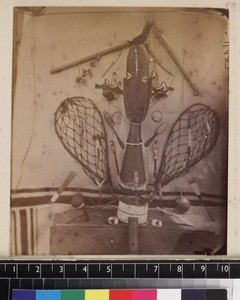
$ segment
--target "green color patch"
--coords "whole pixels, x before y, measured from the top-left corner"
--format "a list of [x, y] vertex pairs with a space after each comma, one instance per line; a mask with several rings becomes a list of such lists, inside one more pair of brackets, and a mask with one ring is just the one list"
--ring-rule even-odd
[[85, 300], [85, 291], [83, 290], [62, 290], [61, 293], [61, 300]]

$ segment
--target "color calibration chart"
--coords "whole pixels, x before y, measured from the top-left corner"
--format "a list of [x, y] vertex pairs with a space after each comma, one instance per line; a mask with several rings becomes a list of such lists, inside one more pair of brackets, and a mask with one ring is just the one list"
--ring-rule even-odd
[[167, 300], [165, 299], [174, 300], [227, 300], [227, 290], [223, 289], [206, 289], [208, 290], [200, 289], [138, 289], [120, 290], [114, 289], [116, 290], [44, 290], [38, 290], [34, 291], [26, 290], [13, 290], [13, 300], [80, 300]]

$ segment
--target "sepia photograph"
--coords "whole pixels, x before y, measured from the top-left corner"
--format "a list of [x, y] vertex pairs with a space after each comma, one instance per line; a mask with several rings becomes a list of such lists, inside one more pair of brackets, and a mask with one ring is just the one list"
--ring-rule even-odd
[[14, 7], [13, 47], [11, 162], [11, 214], [10, 235], [12, 256], [30, 255], [39, 256], [112, 255], [116, 256], [137, 255], [175, 255], [227, 255], [227, 249], [229, 98], [229, 9], [204, 8], [76, 7], [31, 6], [33, 7]]

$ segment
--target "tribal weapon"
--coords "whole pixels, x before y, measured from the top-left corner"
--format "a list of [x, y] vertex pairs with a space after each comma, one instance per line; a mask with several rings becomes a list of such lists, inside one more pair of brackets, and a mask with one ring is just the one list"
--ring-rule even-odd
[[118, 55], [114, 58], [110, 65], [107, 69], [102, 75], [101, 77], [103, 78], [108, 72], [117, 61], [121, 55], [122, 53], [122, 51], [120, 51]]
[[113, 140], [110, 140], [111, 149], [113, 154], [116, 168], [118, 176], [120, 172], [119, 173], [119, 168], [118, 163], [116, 151], [115, 144]]
[[196, 86], [193, 82], [191, 78], [185, 69], [183, 65], [178, 58], [167, 40], [163, 33], [160, 30], [159, 31], [155, 25], [153, 28], [153, 31], [157, 39], [164, 47], [174, 62], [177, 66], [184, 77], [193, 91], [194, 91], [194, 95], [199, 95], [200, 93]]
[[155, 179], [157, 176], [157, 162], [159, 155], [159, 146], [157, 141], [156, 139], [152, 147], [153, 156], [154, 164], [154, 170], [153, 175]]
[[126, 148], [124, 146], [124, 145], [117, 132], [117, 130], [115, 126], [114, 122], [111, 116], [108, 112], [105, 111], [104, 113], [104, 117], [106, 122], [112, 130], [116, 137], [119, 144], [122, 149]]
[[53, 74], [58, 73], [67, 69], [71, 68], [89, 61], [94, 60], [108, 54], [123, 50], [124, 49], [131, 47], [132, 45], [136, 45], [144, 43], [146, 41], [151, 28], [152, 28], [153, 24], [154, 23], [150, 22], [145, 25], [145, 26], [141, 34], [134, 38], [130, 41], [123, 42], [122, 44], [109, 48], [94, 54], [88, 56], [83, 58], [67, 64], [60, 67], [54, 68], [50, 71], [52, 75]]
[[196, 196], [197, 196], [201, 203], [204, 207], [207, 213], [211, 220], [212, 221], [214, 221], [214, 218], [213, 217], [207, 208], [203, 204], [203, 197], [198, 185], [198, 184], [195, 177], [191, 176], [193, 177], [188, 176], [188, 184], [190, 185], [194, 192]]
[[51, 198], [49, 203], [54, 203], [58, 200], [62, 193], [65, 189], [74, 179], [77, 175], [78, 174], [73, 171], [70, 171], [70, 172], [61, 185], [58, 189], [56, 193], [54, 193], [54, 194]]
[[167, 73], [171, 76], [173, 76], [172, 72], [171, 72], [166, 69], [155, 55], [154, 53], [148, 45], [147, 48], [147, 49], [149, 53], [152, 57], [155, 62]]

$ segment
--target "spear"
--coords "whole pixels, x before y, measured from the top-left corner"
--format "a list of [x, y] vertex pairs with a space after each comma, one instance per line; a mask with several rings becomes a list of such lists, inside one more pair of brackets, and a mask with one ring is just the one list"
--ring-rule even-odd
[[72, 62], [56, 68], [54, 68], [49, 72], [52, 74], [58, 73], [65, 70], [76, 66], [87, 62], [101, 57], [108, 54], [118, 51], [122, 50], [129, 47], [134, 44], [141, 44], [145, 42], [146, 42], [149, 33], [152, 26], [153, 26], [153, 22], [148, 22], [145, 26], [141, 34], [129, 41], [124, 42], [118, 45], [101, 51], [85, 57]]
[[163, 46], [166, 50], [174, 62], [177, 66], [180, 71], [190, 86], [194, 93], [194, 95], [199, 95], [200, 93], [196, 86], [193, 82], [191, 78], [185, 69], [183, 65], [180, 61], [170, 45], [163, 33], [155, 26], [154, 25], [153, 32], [158, 40]]

